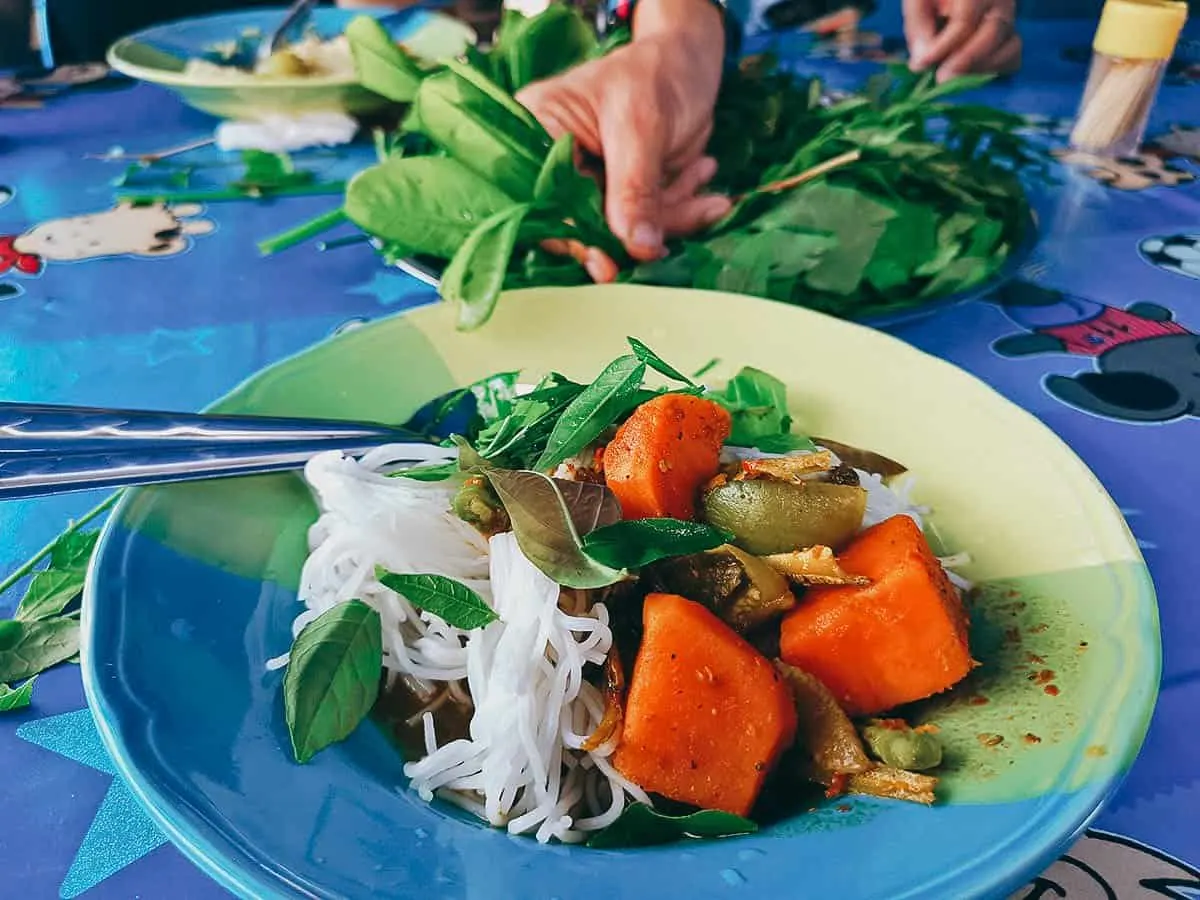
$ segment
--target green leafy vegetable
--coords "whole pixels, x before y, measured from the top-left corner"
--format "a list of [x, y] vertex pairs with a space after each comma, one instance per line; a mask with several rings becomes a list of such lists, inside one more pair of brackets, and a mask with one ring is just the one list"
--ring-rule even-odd
[[569, 68], [593, 52], [597, 43], [594, 32], [572, 7], [562, 4], [550, 4], [542, 14], [528, 18], [512, 11], [505, 16], [498, 50], [507, 70], [507, 82], [504, 86], [512, 93], [516, 93], [528, 84], [548, 78]]
[[346, 26], [345, 33], [353, 58], [358, 82], [371, 91], [395, 102], [408, 103], [414, 98], [425, 72], [396, 42], [383, 26], [372, 16], [358, 16]]
[[69, 530], [61, 536], [51, 545], [49, 566], [53, 569], [67, 570], [85, 572], [89, 563], [99, 535], [99, 530]]
[[546, 575], [561, 585], [581, 589], [592, 589], [607, 586], [623, 579], [627, 573], [598, 562], [584, 551], [581, 536], [620, 519], [620, 507], [612, 493], [603, 485], [556, 480], [538, 472], [488, 468], [484, 473], [508, 514], [517, 543], [525, 556]]
[[478, 436], [477, 447], [479, 454], [489, 461], [515, 468], [530, 468], [541, 456], [555, 424], [565, 410], [583, 390], [583, 386], [557, 376], [549, 376], [530, 394], [517, 400], [510, 414], [486, 427]]
[[42, 621], [14, 622], [0, 631], [0, 682], [10, 683], [29, 678], [69, 659], [77, 653], [79, 648], [79, 622], [75, 619], [66, 617]]
[[816, 447], [809, 438], [791, 433], [792, 420], [787, 405], [786, 386], [777, 378], [752, 367], [744, 367], [727, 384], [723, 391], [708, 394], [709, 398], [723, 405], [731, 413], [732, 429], [728, 443], [734, 446], [753, 447], [766, 452], [782, 453]]
[[232, 188], [254, 197], [262, 196], [284, 189], [292, 189], [309, 185], [315, 181], [315, 174], [309, 171], [295, 169], [290, 157], [285, 154], [268, 152], [257, 150], [244, 150], [241, 157], [246, 168], [241, 178], [231, 184]]
[[19, 688], [13, 689], [9, 685], [0, 683], [0, 713], [17, 711], [28, 707], [31, 702], [32, 692], [37, 675], [25, 681]]
[[460, 164], [516, 202], [529, 202], [551, 140], [529, 113], [473, 68], [451, 62], [449, 68], [425, 78], [418, 92], [408, 122]]
[[497, 615], [475, 591], [455, 580], [437, 574], [399, 574], [390, 572], [382, 567], [376, 567], [376, 578], [388, 588], [402, 595], [415, 606], [440, 617], [450, 626], [464, 630], [481, 628], [498, 619]]
[[457, 460], [451, 462], [414, 466], [390, 473], [388, 477], [400, 477], [423, 482], [434, 482], [446, 480], [458, 474], [460, 470]]
[[455, 254], [441, 279], [441, 294], [445, 300], [459, 304], [458, 324], [461, 329], [472, 330], [490, 318], [504, 282], [507, 266], [515, 245], [520, 228], [532, 208], [532, 204], [518, 204], [496, 213], [481, 223], [467, 238]]
[[757, 824], [748, 819], [718, 810], [703, 810], [680, 816], [665, 815], [642, 803], [632, 803], [626, 807], [616, 821], [590, 838], [587, 843], [589, 847], [606, 849], [667, 844], [686, 838], [711, 838], [755, 833], [758, 829]]
[[706, 524], [668, 518], [649, 518], [619, 522], [592, 531], [583, 538], [583, 550], [596, 561], [615, 569], [636, 569], [665, 558], [688, 555], [713, 549], [731, 541], [734, 536], [722, 530]]
[[373, 235], [449, 259], [480, 224], [513, 206], [513, 200], [501, 190], [456, 160], [444, 157], [393, 157], [356, 175], [347, 187], [345, 213], [351, 220]]
[[646, 371], [646, 365], [633, 355], [619, 357], [607, 366], [594, 381], [580, 392], [565, 409], [555, 424], [542, 454], [534, 468], [545, 471], [551, 470], [565, 460], [587, 447], [627, 409], [630, 398], [639, 390]]
[[382, 667], [382, 641], [380, 617], [375, 610], [357, 599], [330, 608], [303, 629], [294, 642], [283, 685], [285, 715], [295, 758], [304, 764], [322, 749], [349, 736], [367, 715], [377, 698]]
[[648, 367], [673, 380], [684, 383], [690, 387], [696, 387], [693, 380], [668, 364], [645, 344], [636, 338], [626, 337], [634, 355]]
[[32, 579], [26, 593], [16, 611], [15, 618], [22, 621], [36, 621], [59, 615], [81, 592], [84, 586], [85, 572], [78, 568], [59, 569], [50, 568], [36, 574]]

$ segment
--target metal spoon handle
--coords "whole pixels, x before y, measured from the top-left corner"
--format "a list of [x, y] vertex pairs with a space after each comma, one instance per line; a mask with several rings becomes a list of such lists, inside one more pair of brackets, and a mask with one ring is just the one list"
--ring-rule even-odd
[[[333, 449], [356, 456], [390, 442], [378, 439], [364, 442], [326, 441], [283, 442], [267, 444], [228, 444], [118, 449], [111, 452], [77, 453], [65, 455], [49, 453], [0, 453], [0, 500], [26, 498], [100, 488], [111, 488], [259, 474], [301, 469], [317, 453]], [[411, 463], [452, 458], [451, 452], [425, 442], [399, 446], [390, 462]]]
[[175, 443], [274, 442], [317, 439], [346, 441], [385, 440], [404, 442], [421, 441], [422, 437], [409, 430], [381, 424], [291, 417], [268, 417], [130, 410], [45, 404], [0, 402], [0, 452], [14, 450], [46, 450], [66, 453], [118, 443], [169, 444]]
[[299, 469], [315, 454], [333, 449], [355, 455], [383, 445], [397, 445], [395, 463], [451, 458], [453, 453], [408, 430], [379, 424], [317, 419], [194, 414], [0, 402], [0, 500], [96, 488], [128, 486]]

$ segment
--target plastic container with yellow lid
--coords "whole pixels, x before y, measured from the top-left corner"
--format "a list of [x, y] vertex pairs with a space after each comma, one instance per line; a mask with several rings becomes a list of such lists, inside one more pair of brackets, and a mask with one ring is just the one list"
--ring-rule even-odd
[[1135, 153], [1141, 144], [1155, 98], [1187, 17], [1187, 3], [1180, 0], [1106, 0], [1093, 42], [1093, 57], [1087, 83], [1071, 137], [1071, 145], [1076, 149], [1106, 156], [1122, 156]]

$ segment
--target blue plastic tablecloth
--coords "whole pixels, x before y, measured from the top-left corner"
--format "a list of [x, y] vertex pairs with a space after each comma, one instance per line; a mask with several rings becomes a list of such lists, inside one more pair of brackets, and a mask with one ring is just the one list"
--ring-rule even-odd
[[[1003, 296], [961, 304], [893, 330], [910, 343], [968, 369], [1047, 423], [1083, 457], [1115, 497], [1143, 549], [1159, 592], [1164, 648], [1162, 692], [1146, 745], [1121, 790], [1080, 845], [1020, 897], [1200, 897], [1200, 858], [1200, 747], [1193, 722], [1200, 705], [1200, 566], [1193, 546], [1200, 529], [1200, 186], [1200, 131], [1200, 92], [1184, 59], [1161, 94], [1151, 137], [1170, 135], [1157, 149], [1103, 174], [1112, 184], [1057, 166], [1058, 185], [1036, 197], [1043, 238], [1016, 285]], [[0, 109], [0, 398], [184, 410], [200, 408], [261, 367], [315, 343], [348, 324], [434, 300], [431, 290], [382, 264], [364, 244], [321, 253], [308, 246], [261, 258], [255, 242], [336, 205], [336, 197], [176, 205], [137, 220], [112, 211], [118, 164], [85, 157], [119, 147], [143, 154], [210, 134], [214, 123], [155, 87], [118, 84], [63, 94], [37, 110]], [[0, 898], [215, 898], [228, 896], [171, 848], [113, 772], [87, 712], [77, 669], [64, 665], [41, 677], [31, 709], [0, 717]], [[1042, 117], [1046, 141], [1062, 144], [1055, 119], [1072, 115], [1081, 88], [1091, 23], [1026, 22], [1026, 69], [1019, 79], [987, 89], [984, 101]], [[0, 505], [0, 570], [9, 571], [100, 498], [78, 495]], [[820, 70], [834, 86], [855, 86], [873, 66], [815, 58], [806, 38], [756, 38], [751, 47], [772, 44], [798, 66]], [[367, 146], [301, 154], [298, 163], [332, 178], [348, 176], [370, 157]], [[229, 181], [238, 164], [211, 149], [193, 154], [198, 181]], [[881, 20], [884, 34], [899, 35], [895, 16]]]

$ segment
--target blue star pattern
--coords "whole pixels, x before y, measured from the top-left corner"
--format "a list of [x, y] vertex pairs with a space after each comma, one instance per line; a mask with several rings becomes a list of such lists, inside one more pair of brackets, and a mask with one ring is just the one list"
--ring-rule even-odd
[[156, 328], [146, 337], [145, 354], [146, 362], [151, 366], [156, 366], [170, 360], [211, 355], [213, 351], [208, 342], [215, 333], [215, 329], [207, 328], [181, 331], [170, 329]]
[[118, 775], [101, 742], [89, 710], [83, 709], [30, 722], [19, 727], [17, 734], [22, 739], [113, 777], [113, 781], [92, 822], [60, 888], [59, 896], [65, 900], [76, 897], [145, 856], [166, 842], [166, 837], [148, 817], [125, 783]]
[[424, 292], [428, 293], [429, 289], [399, 272], [376, 271], [369, 281], [348, 289], [347, 293], [364, 296], [372, 296], [384, 307], [394, 306]]

